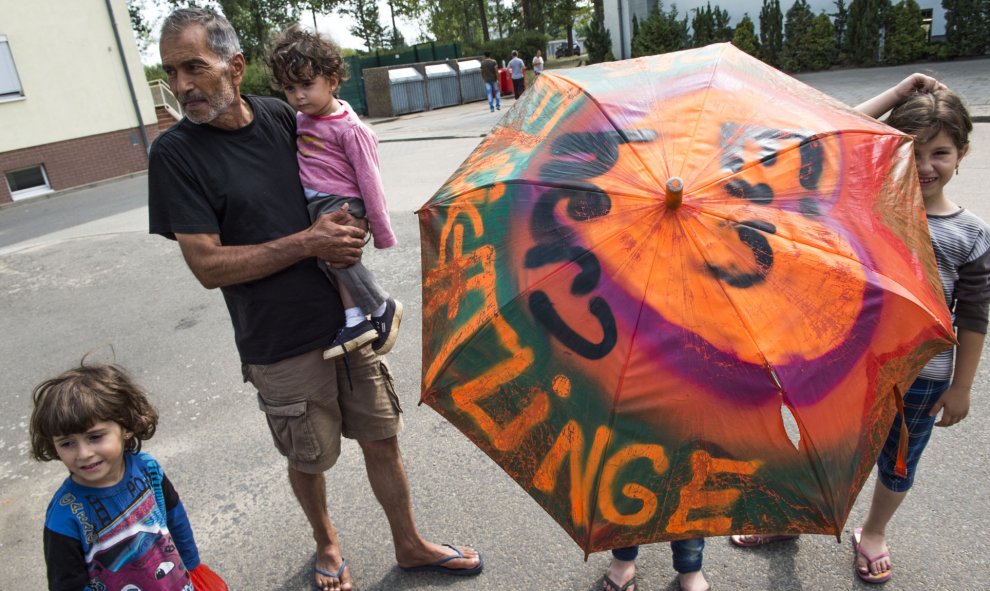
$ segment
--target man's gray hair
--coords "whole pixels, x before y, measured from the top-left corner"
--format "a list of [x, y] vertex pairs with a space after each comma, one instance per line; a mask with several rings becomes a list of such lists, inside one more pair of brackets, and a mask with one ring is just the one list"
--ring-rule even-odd
[[237, 35], [230, 23], [224, 16], [206, 8], [179, 8], [168, 15], [162, 25], [159, 38], [163, 39], [168, 36], [180, 34], [191, 25], [201, 25], [207, 30], [207, 48], [218, 56], [225, 62], [229, 61], [235, 54], [240, 53], [241, 49]]

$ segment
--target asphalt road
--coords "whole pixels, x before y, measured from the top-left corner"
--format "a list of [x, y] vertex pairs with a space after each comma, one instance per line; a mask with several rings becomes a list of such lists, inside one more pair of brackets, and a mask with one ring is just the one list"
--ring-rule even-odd
[[[46, 504], [66, 473], [61, 463], [38, 464], [28, 457], [27, 432], [32, 386], [74, 364], [86, 353], [123, 364], [151, 391], [163, 415], [158, 435], [146, 446], [165, 466], [184, 499], [196, 531], [202, 557], [228, 580], [232, 589], [309, 590], [313, 544], [249, 385], [242, 384], [229, 318], [219, 292], [204, 290], [190, 275], [175, 244], [146, 234], [145, 179], [142, 175], [0, 210], [0, 353], [4, 366], [0, 389], [0, 588], [44, 589], [41, 534]], [[478, 103], [374, 124], [382, 138], [381, 155], [400, 246], [385, 253], [369, 250], [365, 261], [408, 308], [406, 323], [390, 361], [405, 411], [406, 429], [401, 438], [418, 521], [424, 533], [436, 541], [473, 544], [485, 555], [486, 572], [475, 579], [406, 574], [395, 567], [387, 524], [368, 487], [358, 447], [347, 441], [339, 464], [329, 474], [328, 497], [357, 589], [390, 591], [435, 588], [469, 590], [598, 590], [608, 555], [595, 553], [584, 563], [582, 552], [531, 499], [493, 463], [431, 409], [418, 406], [420, 370], [420, 276], [418, 227], [412, 211], [437, 189], [498, 118]], [[982, 426], [990, 414], [990, 364], [985, 356], [974, 390], [971, 417], [955, 428], [938, 430], [923, 461], [918, 484], [888, 530], [896, 574], [885, 590], [986, 590], [990, 579], [990, 499], [990, 436]], [[724, 538], [709, 539], [704, 568], [714, 589], [840, 590], [865, 588], [853, 574], [848, 532], [864, 518], [872, 478], [850, 517], [841, 545], [827, 536], [813, 536], [755, 551], [735, 550]], [[985, 188], [990, 175], [990, 124], [977, 124], [972, 150], [950, 187], [958, 201], [990, 220], [990, 199]], [[811, 83], [822, 88], [856, 86], [848, 102], [857, 102], [903, 77], [897, 68], [817, 74]], [[667, 544], [642, 549], [638, 591], [676, 588]], [[960, 80], [979, 79], [967, 100], [990, 102], [990, 61], [981, 59], [958, 73]]]

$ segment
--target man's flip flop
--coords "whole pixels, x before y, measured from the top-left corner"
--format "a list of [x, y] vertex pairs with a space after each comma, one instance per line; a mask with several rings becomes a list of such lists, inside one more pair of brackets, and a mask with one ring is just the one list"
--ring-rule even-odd
[[734, 535], [730, 536], [730, 542], [736, 546], [746, 548], [751, 548], [778, 542], [795, 539], [800, 536], [796, 534], [768, 535], [751, 534], [745, 535]]
[[866, 566], [867, 570], [865, 573], [860, 569], [854, 557], [854, 570], [860, 579], [867, 583], [878, 584], [887, 582], [892, 577], [892, 566], [882, 573], [874, 574], [869, 571], [869, 566], [875, 562], [883, 558], [889, 558], [889, 552], [884, 552], [879, 555], [874, 557], [869, 555], [861, 548], [860, 543], [862, 528], [856, 528], [853, 530], [852, 543], [855, 551], [858, 556], [862, 556], [867, 562]]
[[444, 544], [444, 546], [451, 548], [455, 554], [446, 556], [431, 564], [411, 567], [399, 567], [406, 572], [436, 572], [450, 575], [461, 576], [470, 576], [479, 574], [483, 569], [483, 559], [480, 553], [478, 555], [479, 562], [477, 566], [469, 569], [465, 568], [457, 569], [445, 566], [446, 563], [452, 560], [466, 558], [464, 554], [455, 546], [448, 544]]
[[636, 577], [634, 576], [624, 585], [620, 586], [607, 575], [605, 575], [604, 580], [605, 586], [608, 591], [627, 591], [631, 586], [635, 585]]
[[[342, 585], [342, 575], [347, 565], [346, 559], [342, 559], [341, 565], [338, 571], [335, 573], [322, 569], [314, 565], [314, 571], [318, 574], [322, 575], [329, 578], [334, 578], [338, 580]], [[314, 588], [322, 590], [323, 587], [314, 584]]]

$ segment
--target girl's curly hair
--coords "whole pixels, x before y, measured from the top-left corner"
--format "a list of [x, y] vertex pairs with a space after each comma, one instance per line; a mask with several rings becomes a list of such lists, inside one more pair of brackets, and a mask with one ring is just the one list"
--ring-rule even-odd
[[348, 73], [338, 45], [329, 39], [322, 37], [317, 33], [302, 29], [298, 24], [294, 24], [283, 31], [274, 39], [265, 61], [271, 70], [273, 83], [280, 87], [285, 85], [308, 81], [320, 76], [335, 78], [341, 83], [347, 79]]
[[101, 364], [87, 365], [84, 359], [79, 366], [41, 383], [33, 391], [34, 406], [30, 421], [31, 454], [38, 461], [58, 460], [58, 456], [54, 443], [54, 437], [83, 433], [100, 421], [115, 421], [126, 431], [133, 433], [134, 437], [125, 439], [125, 451], [140, 451], [142, 441], [149, 439], [154, 435], [159, 417], [158, 412], [148, 400], [145, 393], [122, 368], [113, 364]]

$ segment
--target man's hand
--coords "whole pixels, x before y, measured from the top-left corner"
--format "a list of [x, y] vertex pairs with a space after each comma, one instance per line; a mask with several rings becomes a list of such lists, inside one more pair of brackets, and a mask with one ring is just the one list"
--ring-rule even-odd
[[324, 260], [330, 266], [334, 268], [344, 268], [355, 264], [360, 261], [368, 226], [367, 220], [353, 217], [345, 207], [341, 209], [319, 217], [307, 231], [312, 243], [310, 247], [312, 255]]
[[958, 387], [953, 384], [946, 390], [935, 404], [930, 412], [930, 416], [937, 416], [940, 410], [942, 413], [942, 417], [935, 425], [941, 427], [949, 427], [961, 421], [967, 416], [970, 405], [970, 392], [969, 388]]

